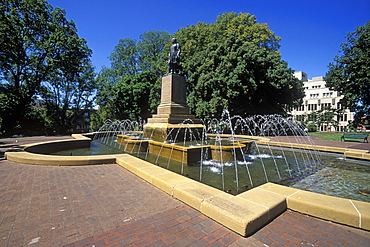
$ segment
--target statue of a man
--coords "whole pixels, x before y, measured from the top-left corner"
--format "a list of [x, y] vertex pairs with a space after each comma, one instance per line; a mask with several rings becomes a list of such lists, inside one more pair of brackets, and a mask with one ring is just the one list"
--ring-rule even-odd
[[177, 42], [176, 38], [173, 38], [172, 41], [173, 45], [170, 47], [170, 51], [168, 59], [168, 73], [182, 74], [181, 60], [180, 55], [181, 51], [181, 47], [179, 43]]

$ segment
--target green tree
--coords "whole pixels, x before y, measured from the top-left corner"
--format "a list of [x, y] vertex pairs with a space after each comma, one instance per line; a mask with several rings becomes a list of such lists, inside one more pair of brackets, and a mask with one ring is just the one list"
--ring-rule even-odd
[[92, 118], [92, 128], [97, 131], [107, 119], [116, 120], [129, 119], [138, 120], [139, 118], [146, 119], [156, 110], [156, 107], [159, 103], [160, 93], [160, 84], [158, 83], [158, 79], [154, 71], [144, 71], [134, 76], [127, 74], [117, 79], [116, 83], [109, 83], [112, 81], [109, 78], [112, 71], [106, 69], [99, 77], [98, 81], [102, 87], [98, 90], [97, 102], [99, 108]]
[[[75, 24], [65, 18], [65, 11], [59, 8], [54, 8], [44, 0], [25, 1], [19, 0], [6, 1], [2, 0], [0, 15], [0, 101], [1, 109], [0, 116], [2, 120], [1, 131], [7, 135], [12, 134], [16, 128], [21, 128], [25, 131], [29, 126], [29, 117], [40, 116], [36, 114], [28, 114], [31, 108], [35, 103], [36, 96], [45, 98], [47, 107], [48, 121], [53, 121], [51, 115], [61, 107], [69, 108], [69, 103], [77, 106], [76, 102], [89, 97], [86, 90], [82, 90], [80, 95], [72, 94], [69, 88], [74, 87], [75, 92], [81, 89], [82, 85], [91, 83], [93, 78], [90, 60], [91, 52], [88, 48], [85, 40], [78, 37]], [[63, 106], [58, 102], [62, 99], [58, 93], [69, 95], [63, 98]], [[52, 126], [60, 126], [55, 121]], [[55, 111], [51, 111], [53, 105]]]
[[69, 69], [60, 71], [60, 74], [55, 73], [52, 79], [48, 82], [43, 83], [43, 89], [41, 93], [46, 112], [45, 118], [48, 128], [54, 130], [54, 133], [68, 133], [72, 132], [78, 121], [82, 119], [84, 113], [93, 107], [94, 99], [93, 94], [96, 90], [96, 86], [94, 78], [95, 74], [92, 66], [86, 56], [85, 59], [85, 63], [80, 64], [76, 64]]
[[330, 106], [328, 107], [324, 107], [321, 109], [313, 112], [306, 115], [304, 120], [302, 122], [307, 126], [309, 130], [320, 130], [322, 126], [332, 127], [336, 128], [339, 126], [339, 122], [336, 118], [336, 116], [343, 114], [343, 110], [339, 109], [335, 109]]
[[167, 54], [165, 51], [165, 46], [168, 45], [171, 38], [171, 35], [163, 31], [149, 31], [140, 35], [139, 41], [128, 39], [120, 39], [110, 56], [111, 64], [111, 69], [114, 70], [118, 77], [126, 74], [135, 75], [143, 71], [152, 70], [159, 76], [163, 75], [165, 72], [166, 66], [165, 66]]
[[158, 84], [156, 84], [157, 78], [153, 71], [145, 71], [133, 77], [128, 75], [122, 78], [119, 82], [114, 85], [113, 90], [113, 95], [112, 102], [116, 107], [116, 118], [121, 119], [138, 119], [139, 115], [145, 119], [149, 117], [151, 112], [152, 112], [157, 104], [155, 99], [159, 98], [158, 91]]
[[160, 78], [166, 71], [166, 59], [167, 55], [166, 48], [169, 45], [171, 37], [167, 32], [157, 31], [150, 31], [140, 35], [140, 41], [129, 39], [121, 39], [115, 47], [110, 57], [111, 63], [111, 67], [102, 69], [97, 78], [98, 89], [97, 100], [99, 107], [97, 111], [92, 117], [92, 126], [95, 131], [103, 124], [106, 119], [112, 120], [130, 118], [134, 119], [140, 117], [146, 119], [155, 111], [160, 99], [160, 87], [161, 83]]
[[139, 72], [138, 55], [138, 48], [135, 40], [129, 39], [120, 39], [118, 44], [115, 46], [114, 50], [109, 57], [111, 61], [111, 69], [115, 71], [116, 75], [119, 76], [126, 74], [134, 75]]
[[358, 118], [365, 114], [370, 115], [370, 36], [370, 21], [364, 25], [356, 28], [356, 31], [352, 32], [347, 35], [347, 43], [341, 44], [341, 48], [338, 54], [335, 56], [334, 61], [329, 64], [329, 70], [326, 74], [325, 79], [327, 87], [337, 91], [344, 95], [342, 103], [345, 107], [349, 107], [356, 110], [358, 114], [356, 114]]
[[257, 23], [255, 16], [245, 13], [236, 14], [232, 12], [218, 16], [216, 22], [210, 24], [200, 23], [179, 30], [175, 35], [184, 49], [182, 54], [184, 62], [183, 66], [188, 76], [188, 104], [198, 117], [208, 117], [214, 115], [220, 115], [224, 108], [228, 108], [231, 113], [244, 116], [258, 113], [262, 114], [273, 113], [285, 114], [293, 107], [300, 104], [304, 94], [302, 82], [293, 77], [294, 71], [288, 68], [286, 62], [281, 59], [281, 55], [278, 50], [280, 38], [274, 35], [267, 25]]
[[168, 45], [171, 38], [171, 35], [164, 31], [150, 31], [141, 35], [137, 45], [139, 54], [139, 62], [141, 71], [145, 71], [150, 70], [154, 71], [158, 77], [162, 76], [166, 70], [166, 65], [168, 53], [165, 49]]
[[114, 120], [118, 120], [115, 115], [116, 107], [113, 103], [113, 87], [118, 81], [120, 77], [118, 77], [115, 69], [103, 68], [100, 72], [97, 77], [97, 90], [96, 103], [98, 107], [97, 111], [91, 116], [91, 127], [93, 131], [97, 131], [104, 123], [108, 119]]

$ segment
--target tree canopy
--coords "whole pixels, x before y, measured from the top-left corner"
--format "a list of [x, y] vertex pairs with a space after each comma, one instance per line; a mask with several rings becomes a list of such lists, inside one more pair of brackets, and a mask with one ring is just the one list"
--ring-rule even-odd
[[[218, 17], [215, 23], [207, 24], [202, 22], [181, 29], [174, 34], [182, 47], [182, 55], [183, 66], [188, 80], [187, 85], [187, 103], [198, 117], [204, 118], [220, 115], [226, 107], [232, 114], [247, 115], [269, 113], [287, 114], [292, 107], [300, 104], [304, 94], [302, 82], [293, 76], [293, 72], [281, 58], [281, 54], [278, 50], [280, 38], [274, 35], [267, 25], [257, 23], [255, 16], [245, 13], [226, 13]], [[165, 32], [150, 31], [141, 35], [139, 41], [128, 39], [121, 39], [114, 49], [110, 57], [112, 67], [103, 69], [98, 76], [99, 91], [97, 97], [97, 103], [100, 107], [94, 118], [95, 129], [105, 119], [119, 119], [123, 117], [137, 118], [141, 116], [145, 119], [155, 112], [160, 98], [159, 94], [161, 76], [166, 72], [168, 51], [170, 44], [171, 35]], [[141, 89], [143, 97], [138, 95]], [[144, 102], [149, 99], [149, 103]]]
[[166, 45], [168, 46], [171, 35], [163, 31], [149, 31], [140, 35], [140, 39], [138, 41], [131, 39], [120, 39], [109, 57], [111, 61], [111, 69], [114, 70], [117, 76], [128, 75], [126, 74], [135, 75], [144, 71], [151, 70], [155, 72], [157, 76], [161, 76], [165, 73], [167, 52], [165, 50]]
[[[91, 51], [87, 46], [86, 40], [78, 37], [76, 26], [73, 21], [67, 21], [65, 11], [59, 8], [54, 8], [44, 0], [27, 1], [23, 0], [3, 0], [0, 9], [0, 108], [1, 132], [9, 135], [18, 127], [24, 131], [30, 127], [30, 117], [46, 113], [48, 119], [41, 120], [38, 116], [36, 122], [44, 122], [36, 128], [44, 127], [49, 124], [53, 127], [59, 127], [65, 131], [70, 128], [73, 123], [66, 119], [67, 115], [74, 116], [80, 108], [91, 106], [91, 94], [94, 89], [94, 74], [90, 61]], [[41, 107], [36, 107], [35, 98], [43, 102]], [[66, 113], [72, 108], [77, 111]], [[31, 111], [39, 113], [30, 116]], [[58, 117], [61, 121], [55, 122]], [[59, 115], [53, 118], [52, 115]]]
[[300, 104], [304, 94], [302, 83], [293, 76], [293, 72], [281, 58], [281, 54], [278, 50], [280, 38], [274, 35], [267, 24], [257, 23], [256, 17], [247, 13], [237, 13], [232, 12], [219, 15], [215, 23], [208, 24], [200, 22], [179, 30], [174, 35], [182, 46], [183, 67], [188, 76], [188, 103], [194, 113], [199, 117], [208, 117], [221, 114], [222, 110], [226, 108], [233, 114], [238, 114], [244, 116], [258, 113], [259, 114], [277, 113], [285, 115], [293, 107]]
[[98, 89], [97, 103], [99, 107], [98, 111], [92, 116], [92, 129], [98, 130], [107, 119], [115, 120], [132, 119], [138, 120], [138, 118], [146, 119], [155, 111], [160, 95], [160, 85], [158, 82], [158, 78], [153, 71], [149, 70], [135, 75], [126, 74], [117, 78], [112, 70], [105, 69], [98, 77], [99, 91]]
[[92, 125], [94, 129], [98, 129], [106, 119], [123, 119], [127, 118], [136, 119], [141, 118], [145, 119], [155, 112], [160, 100], [161, 76], [165, 73], [167, 56], [166, 47], [169, 46], [171, 35], [163, 31], [149, 31], [141, 35], [138, 41], [130, 39], [120, 39], [110, 56], [111, 64], [110, 68], [103, 68], [97, 78], [98, 89], [97, 102], [99, 109], [93, 117]]
[[370, 115], [370, 21], [364, 25], [356, 28], [356, 31], [350, 33], [346, 36], [347, 42], [342, 44], [339, 53], [335, 56], [334, 61], [329, 64], [329, 71], [326, 73], [325, 80], [328, 87], [341, 93], [344, 97], [342, 102], [345, 107], [349, 107], [356, 110], [358, 116], [362, 116], [365, 114]]

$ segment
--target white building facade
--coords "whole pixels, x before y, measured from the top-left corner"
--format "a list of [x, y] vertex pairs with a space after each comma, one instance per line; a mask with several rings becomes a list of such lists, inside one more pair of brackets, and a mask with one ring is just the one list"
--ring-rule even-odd
[[[305, 96], [303, 100], [303, 105], [294, 109], [291, 113], [294, 118], [298, 120], [302, 119], [301, 115], [303, 116], [322, 109], [329, 106], [334, 109], [343, 109], [339, 102], [343, 97], [339, 92], [333, 91], [326, 87], [326, 83], [322, 76], [318, 77], [314, 77], [310, 80], [308, 79], [307, 74], [301, 71], [294, 72], [295, 77], [303, 81], [304, 84]], [[325, 124], [320, 127], [319, 131], [337, 131], [341, 132], [346, 131], [348, 126], [349, 122], [353, 121], [354, 117], [354, 112], [352, 112], [348, 109], [345, 109], [343, 113], [339, 115], [335, 116], [336, 120], [340, 123], [337, 127], [325, 125]]]

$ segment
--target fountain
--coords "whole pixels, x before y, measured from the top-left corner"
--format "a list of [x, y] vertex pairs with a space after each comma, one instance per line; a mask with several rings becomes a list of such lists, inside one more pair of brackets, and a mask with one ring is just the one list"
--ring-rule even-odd
[[[308, 136], [292, 119], [286, 119], [276, 115], [266, 116], [256, 116], [243, 119], [239, 116], [230, 117], [228, 111], [224, 109], [223, 118], [219, 120], [214, 119], [198, 124], [193, 124], [192, 120], [188, 119], [176, 125], [171, 125], [176, 127], [159, 132], [162, 134], [168, 132], [167, 136], [161, 141], [150, 138], [153, 132], [152, 128], [138, 128], [137, 122], [128, 120], [112, 122], [108, 121], [95, 135], [94, 139], [119, 151], [129, 153], [158, 165], [225, 191], [236, 194], [268, 182], [280, 182], [288, 179], [293, 180], [316, 172], [321, 166], [320, 156], [316, 150], [301, 149], [283, 148], [273, 149], [271, 145], [262, 146], [255, 144], [267, 136], [294, 134], [298, 138]], [[287, 158], [286, 152], [291, 152], [290, 159]], [[226, 134], [225, 128], [231, 133]]]
[[[264, 224], [279, 214], [284, 207], [318, 217], [367, 229], [370, 225], [364, 224], [365, 211], [370, 210], [370, 204], [366, 203], [370, 170], [368, 162], [364, 164], [356, 163], [350, 169], [346, 163], [338, 164], [343, 156], [336, 157], [335, 165], [329, 165], [334, 158], [324, 156], [318, 151], [346, 152], [337, 148], [315, 146], [310, 138], [299, 123], [290, 118], [284, 118], [278, 115], [256, 116], [245, 118], [230, 115], [225, 109], [221, 118], [202, 121], [202, 130], [198, 123], [194, 129], [192, 120], [187, 119], [178, 124], [175, 128], [166, 130], [167, 136], [161, 141], [150, 139], [151, 134], [145, 134], [145, 128], [141, 129], [135, 121], [107, 121], [106, 125], [95, 134], [95, 139], [122, 151], [148, 161], [156, 166], [165, 168], [233, 195], [229, 198], [217, 191], [208, 193], [208, 189], [195, 187], [185, 188], [186, 192], [178, 191], [184, 184], [193, 183], [183, 177], [162, 175], [162, 170], [150, 170], [152, 177], [146, 178], [149, 174], [143, 175], [139, 168], [133, 168], [134, 165], [123, 166], [151, 183], [209, 216], [217, 220], [219, 212], [229, 214], [229, 206], [235, 217], [247, 217], [251, 213], [243, 210], [244, 203], [251, 202], [248, 209], [258, 205], [266, 208], [269, 216], [259, 224]], [[243, 235], [246, 228], [237, 230], [238, 226], [234, 226], [225, 215], [219, 222]], [[294, 143], [286, 142], [274, 142], [269, 139], [278, 136], [291, 136], [295, 138]], [[344, 181], [337, 175], [344, 172], [335, 168], [346, 167], [351, 170], [345, 173]], [[325, 192], [318, 184], [322, 182], [333, 187]], [[324, 195], [309, 192], [309, 184], [314, 185], [314, 191]], [[354, 224], [349, 222], [360, 215], [359, 221]], [[328, 211], [329, 205], [335, 205], [335, 210]], [[351, 187], [352, 194], [344, 193]], [[246, 236], [255, 230], [246, 230]], [[328, 197], [324, 194], [347, 198]], [[256, 215], [264, 214], [256, 209]], [[292, 187], [279, 186], [270, 182]], [[193, 197], [194, 193], [201, 194]], [[339, 187], [337, 181], [342, 182]], [[220, 201], [215, 201], [220, 196]], [[343, 209], [341, 205], [347, 205]]]
[[[95, 139], [119, 150], [132, 154], [166, 168], [188, 175], [192, 178], [209, 184], [223, 190], [236, 194], [270, 181], [278, 182], [288, 177], [312, 173], [321, 162], [317, 154], [313, 151], [304, 150], [299, 154], [304, 160], [304, 166], [300, 165], [296, 157], [295, 168], [290, 164], [283, 153], [285, 163], [283, 169], [278, 166], [274, 154], [272, 164], [264, 162], [262, 158], [259, 169], [264, 173], [252, 175], [251, 171], [258, 173], [255, 169], [251, 169], [248, 156], [253, 148], [259, 153], [259, 147], [255, 145], [256, 137], [262, 137], [271, 135], [290, 134], [307, 136], [296, 123], [278, 116], [259, 116], [252, 118], [244, 119], [239, 116], [231, 117], [227, 110], [224, 111], [220, 120], [213, 119], [207, 122], [199, 120], [190, 114], [190, 109], [186, 103], [186, 81], [183, 75], [180, 60], [180, 46], [174, 38], [169, 57], [169, 73], [162, 78], [161, 100], [156, 113], [153, 117], [148, 119], [148, 123], [141, 128], [137, 123], [125, 120], [121, 122], [108, 122], [95, 134]], [[203, 167], [211, 167], [214, 171], [220, 169], [221, 181], [220, 185], [209, 183], [210, 179], [203, 179]], [[238, 170], [246, 171], [249, 180], [239, 184], [239, 175], [244, 172]], [[225, 188], [225, 176], [235, 179], [235, 185], [230, 184]], [[224, 134], [226, 128], [230, 134]], [[256, 180], [257, 176], [264, 179]], [[295, 157], [297, 152], [293, 151]]]
[[[186, 104], [186, 82], [183, 76], [171, 73], [162, 78], [162, 87], [161, 102], [156, 113], [141, 130], [137, 123], [126, 120], [122, 122], [109, 122], [95, 134], [95, 139], [113, 145], [116, 149], [129, 153], [154, 164], [221, 190], [226, 194], [214, 191], [181, 177], [163, 174], [163, 171], [148, 167], [141, 169], [141, 163], [135, 165], [122, 162], [123, 166], [163, 190], [230, 228], [243, 235], [248, 235], [256, 230], [253, 222], [260, 226], [265, 224], [288, 207], [298, 211], [321, 217], [327, 209], [326, 202], [321, 204], [319, 199], [316, 206], [307, 206], [307, 201], [301, 202], [301, 198], [308, 198], [309, 204], [313, 204], [310, 193], [291, 188], [287, 190], [269, 182], [284, 184], [295, 184], [323, 169], [323, 164], [320, 153], [300, 124], [292, 119], [274, 115], [243, 118], [239, 116], [231, 116], [225, 109], [221, 118], [202, 121], [189, 114], [189, 108]], [[268, 138], [274, 136], [295, 136], [295, 143], [273, 142]], [[357, 217], [359, 212], [364, 215], [363, 208], [369, 209], [369, 205], [356, 205], [351, 201], [356, 213], [352, 212], [350, 218]], [[334, 212], [334, 216], [325, 218], [348, 224], [348, 219], [343, 219]], [[345, 208], [337, 214], [349, 217]], [[364, 224], [362, 217], [359, 223], [352, 224], [362, 228]], [[331, 198], [324, 197], [324, 201], [332, 202]], [[335, 204], [339, 205], [344, 202], [335, 200]], [[230, 198], [225, 194], [238, 195]], [[298, 200], [294, 195], [299, 195]], [[264, 197], [260, 197], [260, 192]]]
[[[278, 182], [285, 178], [314, 172], [320, 163], [320, 157], [313, 151], [301, 150], [300, 155], [293, 151], [294, 155], [299, 155], [304, 161], [304, 166], [296, 165], [293, 169], [283, 154], [285, 163], [282, 171], [273, 155], [272, 167], [261, 159], [260, 167], [263, 174], [252, 175], [249, 167], [251, 162], [247, 159], [253, 147], [258, 152], [259, 147], [255, 145], [256, 137], [283, 135], [308, 136], [292, 119], [287, 120], [279, 116], [256, 116], [252, 118], [244, 119], [239, 116], [231, 116], [225, 109], [220, 120], [214, 119], [204, 122], [190, 114], [190, 109], [186, 103], [186, 81], [184, 75], [173, 73], [176, 69], [162, 77], [161, 102], [157, 109], [157, 114], [148, 119], [148, 123], [142, 127], [137, 123], [126, 120], [119, 122], [108, 122], [95, 134], [95, 139], [118, 150], [129, 153], [182, 174], [191, 174], [191, 178], [201, 181], [218, 188], [236, 194], [270, 181]], [[203, 179], [203, 167], [212, 167], [213, 171], [220, 169], [221, 180], [219, 184], [210, 183], [211, 179]], [[238, 170], [246, 170], [248, 180], [240, 184]], [[226, 176], [234, 178], [236, 184], [225, 187], [225, 174], [234, 173]], [[295, 156], [295, 164], [300, 164]], [[256, 181], [257, 176], [263, 178]], [[251, 169], [256, 173], [256, 169]], [[198, 169], [198, 173], [193, 171]]]
[[[333, 221], [370, 230], [370, 203], [328, 196], [277, 184], [295, 184], [323, 169], [322, 158], [318, 150], [343, 153], [348, 157], [362, 158], [370, 160], [370, 155], [352, 150], [342, 150], [338, 148], [315, 146], [299, 124], [292, 119], [274, 115], [248, 117], [230, 116], [226, 109], [223, 113], [221, 119], [214, 119], [203, 121], [190, 114], [189, 108], [186, 104], [186, 82], [179, 68], [171, 63], [169, 73], [162, 78], [162, 87], [161, 102], [157, 109], [157, 113], [142, 127], [138, 122], [127, 120], [113, 122], [108, 120], [97, 133], [86, 135], [73, 135], [76, 140], [44, 143], [30, 145], [21, 150], [6, 153], [6, 158], [17, 162], [33, 164], [76, 165], [86, 165], [108, 163], [117, 163], [172, 196], [184, 202], [227, 227], [244, 236], [250, 235], [289, 208], [307, 214]], [[104, 155], [88, 156], [62, 156], [55, 151], [59, 146], [79, 147], [88, 147], [91, 140], [88, 136], [118, 151]], [[274, 142], [269, 139], [275, 136], [295, 136], [295, 142]], [[366, 194], [366, 189], [358, 192]], [[74, 152], [68, 150], [67, 155]]]

